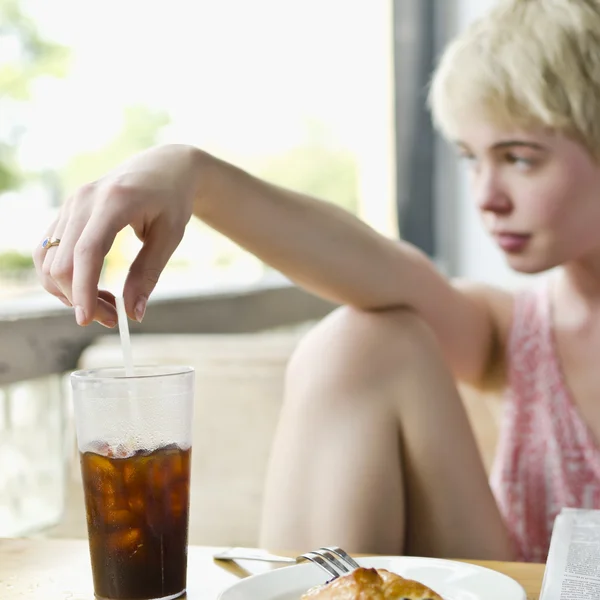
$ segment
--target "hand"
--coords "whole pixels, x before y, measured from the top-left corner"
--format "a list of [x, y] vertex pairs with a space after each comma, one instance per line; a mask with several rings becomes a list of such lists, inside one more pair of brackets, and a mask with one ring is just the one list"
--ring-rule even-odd
[[153, 148], [135, 156], [103, 177], [78, 189], [63, 205], [57, 220], [47, 229], [46, 236], [60, 239], [60, 244], [46, 249], [39, 244], [33, 255], [36, 270], [44, 288], [65, 303], [74, 307], [77, 321], [81, 325], [86, 325], [95, 320], [109, 327], [116, 325], [117, 318], [113, 295], [105, 290], [98, 290], [98, 284], [104, 260], [118, 232], [130, 225], [144, 245], [130, 267], [123, 292], [128, 317], [141, 321], [144, 314], [147, 301], [169, 259], [183, 237], [185, 227], [191, 217], [193, 203], [199, 189], [198, 158], [201, 152], [191, 146], [171, 145]]

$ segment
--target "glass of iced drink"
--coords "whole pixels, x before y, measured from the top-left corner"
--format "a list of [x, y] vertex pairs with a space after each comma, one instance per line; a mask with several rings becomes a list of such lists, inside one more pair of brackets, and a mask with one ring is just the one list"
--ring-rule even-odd
[[191, 367], [136, 367], [134, 376], [126, 377], [123, 368], [76, 371], [71, 376], [77, 437], [80, 455], [95, 596], [103, 600], [165, 600], [179, 597], [186, 592], [186, 580], [190, 468], [192, 430], [194, 371]]

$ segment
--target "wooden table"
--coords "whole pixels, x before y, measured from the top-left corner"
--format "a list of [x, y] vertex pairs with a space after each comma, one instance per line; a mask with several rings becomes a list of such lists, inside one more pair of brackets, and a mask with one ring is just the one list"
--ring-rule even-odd
[[[93, 600], [93, 592], [87, 540], [78, 540], [0, 539], [0, 599], [5, 600]], [[213, 560], [212, 555], [219, 549], [207, 547], [191, 546], [189, 550], [188, 571], [188, 600], [215, 600], [221, 591], [242, 577], [249, 575], [248, 571], [234, 563], [227, 563]], [[538, 600], [545, 566], [536, 564], [491, 562], [483, 561], [477, 563], [509, 575], [521, 583], [527, 592], [527, 600]], [[252, 563], [252, 572], [258, 572], [266, 567], [257, 563]]]

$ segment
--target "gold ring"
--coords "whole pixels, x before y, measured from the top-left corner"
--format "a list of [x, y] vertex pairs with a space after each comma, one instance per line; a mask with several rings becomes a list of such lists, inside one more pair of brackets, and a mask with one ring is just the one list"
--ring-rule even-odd
[[54, 246], [58, 246], [60, 242], [60, 238], [52, 238], [48, 237], [43, 240], [42, 244], [42, 248], [46, 249], [47, 250], [52, 247]]

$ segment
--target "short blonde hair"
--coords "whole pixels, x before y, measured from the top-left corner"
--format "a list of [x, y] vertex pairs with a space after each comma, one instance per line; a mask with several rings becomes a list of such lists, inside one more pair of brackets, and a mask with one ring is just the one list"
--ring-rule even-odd
[[477, 113], [499, 125], [523, 128], [544, 127], [577, 139], [596, 157], [600, 157], [600, 0], [500, 0], [495, 7], [449, 44], [441, 59], [431, 82], [429, 100], [435, 125], [448, 137], [456, 138], [459, 121]]

